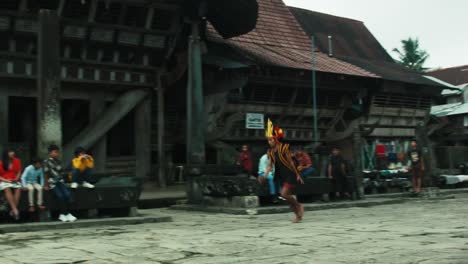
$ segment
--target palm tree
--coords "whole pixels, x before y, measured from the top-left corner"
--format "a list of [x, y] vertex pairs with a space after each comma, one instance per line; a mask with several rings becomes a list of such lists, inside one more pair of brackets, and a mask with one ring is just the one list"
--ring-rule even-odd
[[424, 67], [424, 64], [429, 57], [429, 54], [424, 50], [419, 47], [419, 40], [416, 38], [414, 39], [410, 37], [406, 40], [401, 40], [403, 52], [396, 48], [392, 50], [397, 53], [398, 53], [399, 57], [399, 63], [404, 66], [417, 71], [423, 71], [428, 69]]

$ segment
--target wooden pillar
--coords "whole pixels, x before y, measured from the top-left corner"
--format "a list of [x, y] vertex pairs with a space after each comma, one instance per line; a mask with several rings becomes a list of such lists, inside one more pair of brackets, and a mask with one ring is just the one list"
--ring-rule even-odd
[[140, 102], [140, 104], [136, 107], [135, 111], [135, 140], [136, 162], [136, 177], [143, 179], [148, 177], [150, 173], [151, 169], [151, 106], [151, 97], [148, 96], [147, 98]]
[[9, 99], [7, 94], [1, 91], [0, 92], [0, 127], [2, 127], [2, 129], [0, 129], [0, 145], [2, 145], [8, 142], [9, 118]]
[[165, 128], [164, 107], [164, 89], [161, 84], [161, 80], [158, 76], [157, 99], [157, 107], [158, 111], [157, 120], [157, 141], [158, 147], [157, 151], [158, 153], [158, 182], [160, 187], [166, 187], [166, 172], [165, 167], [166, 169], [165, 147], [164, 132]]
[[353, 135], [353, 144], [354, 166], [354, 173], [355, 181], [357, 190], [356, 190], [358, 197], [358, 198], [363, 199], [364, 197], [364, 191], [362, 173], [362, 146], [363, 144], [360, 130], [358, 128], [354, 130]]
[[[93, 154], [96, 161], [94, 169], [96, 173], [103, 173], [106, 171], [107, 151], [107, 135], [103, 135], [95, 144], [92, 149]], [[93, 122], [97, 120], [99, 116], [103, 113], [106, 107], [106, 102], [103, 96], [98, 95], [90, 100], [90, 122]]]
[[37, 74], [38, 96], [38, 132], [38, 143], [37, 148], [38, 156], [45, 157], [48, 145], [53, 144], [61, 146], [62, 142], [61, 104], [60, 52], [60, 41], [59, 20], [55, 11], [43, 9], [39, 11], [38, 49], [37, 63], [38, 67]]
[[432, 163], [433, 157], [433, 153], [429, 137], [427, 133], [428, 127], [424, 125], [416, 127], [416, 138], [418, 145], [422, 152], [422, 156], [424, 161], [425, 167], [425, 171], [423, 175], [422, 184], [423, 187], [429, 187], [433, 185], [432, 178], [432, 173], [435, 168], [433, 161]]
[[191, 21], [192, 31], [189, 40], [189, 64], [188, 73], [187, 100], [187, 161], [191, 175], [200, 175], [205, 164], [205, 123], [204, 118], [205, 116], [204, 109], [203, 85], [201, 43], [199, 29], [200, 21]]

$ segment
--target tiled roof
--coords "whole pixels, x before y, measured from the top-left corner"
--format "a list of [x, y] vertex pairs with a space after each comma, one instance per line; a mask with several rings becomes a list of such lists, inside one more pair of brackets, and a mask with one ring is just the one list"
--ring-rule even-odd
[[363, 22], [347, 18], [330, 15], [294, 7], [288, 7], [307, 34], [313, 34], [317, 39], [317, 45], [324, 53], [328, 53], [329, 49], [329, 44], [328, 37], [332, 36], [332, 48], [333, 54], [337, 56], [354, 57], [363, 59], [393, 62], [393, 60], [370, 31], [366, 27]]
[[[303, 30], [286, 5], [280, 0], [257, 0], [259, 5], [259, 16], [256, 28], [247, 34], [227, 40], [222, 39], [213, 29], [210, 25], [208, 28], [208, 39], [214, 42], [222, 43], [231, 47], [249, 59], [259, 64], [291, 68], [310, 70], [312, 69], [312, 53], [311, 40]], [[316, 71], [375, 78], [379, 76], [349, 63], [326, 55], [317, 51], [316, 53]]]
[[[308, 70], [312, 70], [312, 50], [294, 49], [283, 47], [275, 47], [252, 43], [232, 42], [230, 41], [226, 44], [242, 52], [245, 56], [261, 65], [267, 65], [300, 69]], [[351, 75], [357, 76], [378, 78], [378, 76], [361, 68], [335, 58], [332, 58], [320, 52], [316, 52], [315, 55], [315, 70], [323, 72]]]
[[341, 60], [346, 61], [354, 65], [359, 66], [377, 75], [386, 80], [396, 81], [405, 83], [444, 87], [444, 85], [440, 83], [427, 78], [421, 73], [407, 68], [397, 63], [384, 61], [362, 59], [354, 57], [348, 57], [336, 56]]
[[460, 66], [443, 69], [431, 71], [430, 71], [425, 74], [435, 77], [451, 84], [456, 85], [468, 84], [468, 65], [463, 65], [465, 66]]
[[382, 79], [407, 83], [434, 86], [444, 86], [439, 83], [424, 77], [421, 73], [409, 69], [393, 61], [393, 60], [372, 34], [362, 22], [351, 19], [290, 7], [291, 11], [296, 17], [306, 33], [315, 36], [319, 47], [323, 50], [328, 50], [328, 36], [332, 36], [333, 52], [333, 56], [342, 61], [349, 63], [374, 74]]

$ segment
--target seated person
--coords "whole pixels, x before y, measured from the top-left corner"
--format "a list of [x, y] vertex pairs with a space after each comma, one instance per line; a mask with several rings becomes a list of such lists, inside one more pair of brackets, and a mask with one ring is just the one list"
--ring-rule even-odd
[[294, 153], [294, 158], [297, 160], [298, 164], [298, 170], [303, 178], [307, 178], [307, 177], [312, 175], [315, 170], [312, 166], [312, 164], [310, 156], [306, 152], [302, 150], [299, 150]]
[[72, 171], [72, 181], [71, 188], [77, 188], [79, 183], [86, 188], [94, 188], [95, 186], [89, 183], [91, 174], [94, 167], [94, 161], [93, 157], [87, 154], [85, 149], [79, 146], [75, 151], [75, 157], [72, 162], [73, 166]]
[[48, 189], [45, 186], [45, 178], [44, 173], [42, 167], [42, 161], [39, 159], [33, 159], [31, 165], [27, 166], [24, 171], [21, 178], [22, 187], [28, 190], [29, 212], [35, 212], [34, 194], [34, 190], [38, 191], [37, 192], [37, 205], [39, 209], [44, 210], [45, 208], [43, 204], [43, 189]]
[[48, 148], [48, 157], [43, 163], [44, 171], [48, 184], [48, 188], [50, 188], [55, 195], [56, 201], [60, 209], [59, 220], [63, 222], [73, 222], [78, 219], [70, 213], [70, 208], [73, 201], [71, 195], [70, 191], [66, 187], [64, 177], [63, 167], [60, 159], [59, 158], [60, 154], [60, 150], [58, 146], [54, 145], [50, 145]]
[[278, 202], [278, 193], [282, 190], [276, 188], [276, 183], [274, 179], [274, 168], [272, 168], [269, 174], [270, 175], [265, 176], [265, 172], [269, 162], [269, 159], [268, 154], [264, 154], [259, 161], [258, 174], [260, 180], [262, 177], [266, 177], [267, 180], [269, 185], [270, 195], [272, 196], [272, 200], [274, 203]]
[[11, 209], [10, 216], [17, 220], [19, 219], [19, 214], [18, 205], [20, 200], [21, 192], [21, 184], [19, 183], [21, 174], [21, 161], [15, 157], [15, 152], [12, 150], [7, 150], [3, 152], [2, 159], [0, 162], [0, 190], [4, 191], [6, 199]]

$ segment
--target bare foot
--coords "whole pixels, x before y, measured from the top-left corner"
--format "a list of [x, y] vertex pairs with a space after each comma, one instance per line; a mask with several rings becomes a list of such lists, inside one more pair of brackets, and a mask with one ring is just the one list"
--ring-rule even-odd
[[12, 209], [14, 210], [10, 211], [10, 216], [16, 220], [20, 219], [19, 218], [19, 211], [16, 209]]
[[45, 206], [41, 205], [38, 206], [40, 210], [44, 210], [47, 208]]
[[30, 212], [34, 212], [35, 211], [35, 207], [34, 206], [30, 206], [28, 210]]
[[304, 206], [303, 204], [299, 204], [297, 208], [298, 208], [298, 216], [300, 220], [302, 220], [304, 213]]

